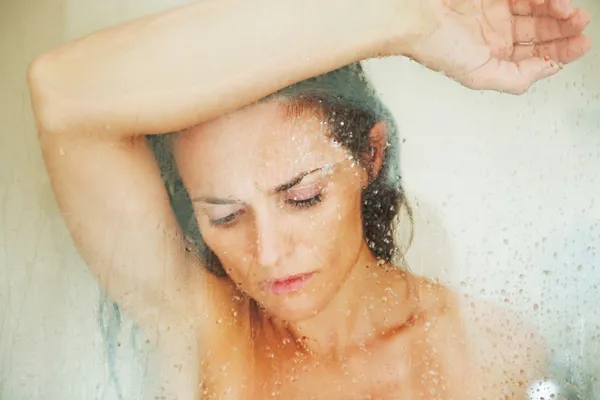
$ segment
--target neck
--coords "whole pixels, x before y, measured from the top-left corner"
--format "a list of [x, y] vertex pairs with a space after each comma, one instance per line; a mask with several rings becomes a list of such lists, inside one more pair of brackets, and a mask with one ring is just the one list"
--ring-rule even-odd
[[411, 317], [414, 308], [407, 281], [407, 272], [389, 264], [381, 265], [365, 245], [353, 269], [336, 295], [323, 310], [313, 317], [299, 322], [288, 323], [284, 326], [295, 338], [301, 338], [304, 345], [310, 353], [331, 357], [342, 357], [354, 348], [361, 347], [403, 324]]

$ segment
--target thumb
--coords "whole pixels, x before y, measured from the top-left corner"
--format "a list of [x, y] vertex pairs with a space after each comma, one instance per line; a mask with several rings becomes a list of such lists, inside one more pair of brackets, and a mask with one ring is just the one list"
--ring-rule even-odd
[[493, 58], [476, 70], [462, 77], [458, 81], [469, 88], [480, 90], [493, 90], [515, 94], [523, 94], [530, 88], [532, 84], [539, 80], [556, 74], [561, 68], [557, 62], [543, 58], [531, 58], [519, 61], [510, 61]]

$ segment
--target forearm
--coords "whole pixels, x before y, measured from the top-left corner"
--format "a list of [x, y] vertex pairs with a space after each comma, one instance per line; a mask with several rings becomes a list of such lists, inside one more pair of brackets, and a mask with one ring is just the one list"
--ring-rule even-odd
[[362, 1], [354, 0], [260, 0], [250, 1], [228, 0], [208, 0], [144, 18], [98, 32], [65, 45], [39, 58], [32, 66], [29, 77], [34, 107], [39, 122], [56, 131], [107, 132], [116, 135], [160, 133], [183, 129], [245, 105], [292, 83], [386, 51], [386, 42], [391, 39], [394, 26], [403, 22], [394, 20], [387, 0]]

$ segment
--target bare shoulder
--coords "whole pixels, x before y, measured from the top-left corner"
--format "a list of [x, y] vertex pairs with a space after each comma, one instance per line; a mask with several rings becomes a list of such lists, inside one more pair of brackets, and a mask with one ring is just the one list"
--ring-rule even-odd
[[209, 394], [220, 394], [216, 398], [227, 398], [232, 375], [234, 380], [242, 377], [241, 371], [237, 371], [242, 364], [234, 362], [249, 356], [248, 338], [249, 320], [247, 302], [230, 280], [216, 277], [205, 270], [189, 279], [181, 307], [160, 319], [156, 326], [146, 330], [148, 339], [156, 345], [156, 361], [159, 365], [161, 382], [159, 392], [166, 398], [171, 398], [195, 400]]
[[448, 287], [440, 283], [432, 281], [424, 277], [408, 273], [408, 280], [411, 291], [418, 300], [418, 307], [421, 314], [425, 315], [429, 318], [438, 318], [443, 316], [446, 319], [460, 317], [453, 312], [459, 309], [459, 301], [457, 293]]
[[[456, 325], [469, 336], [469, 340], [481, 342], [479, 346], [485, 345], [499, 350], [507, 357], [528, 357], [531, 364], [544, 359], [544, 344], [541, 335], [537, 333], [532, 323], [522, 314], [515, 309], [461, 292], [450, 287], [419, 276], [411, 275], [411, 279], [419, 299], [420, 310], [431, 319], [443, 320], [447, 324]], [[506, 350], [512, 350], [508, 354]]]
[[545, 378], [548, 370], [547, 347], [542, 335], [537, 332], [533, 324], [521, 313], [504, 305], [471, 297], [464, 296], [461, 305], [465, 330], [469, 336], [469, 346], [475, 362], [478, 367], [486, 376], [485, 384], [489, 385], [488, 390], [503, 396], [516, 399], [526, 398], [526, 390], [528, 385], [537, 380]]
[[493, 398], [525, 399], [527, 386], [534, 381], [545, 377], [547, 369], [546, 347], [542, 337], [525, 317], [515, 310], [505, 306], [471, 296], [448, 287], [421, 278], [417, 280], [420, 290], [421, 302], [430, 317], [436, 324], [439, 343], [444, 344], [453, 359], [460, 359], [470, 371], [470, 377], [474, 390], [483, 390], [482, 396]]
[[461, 362], [465, 361], [466, 349], [465, 343], [467, 335], [464, 324], [461, 303], [457, 293], [449, 287], [422, 277], [413, 276], [412, 280], [414, 285], [415, 294], [418, 300], [418, 315], [425, 325], [428, 339], [442, 348], [456, 360], [461, 359]]
[[202, 385], [203, 395], [208, 398], [223, 399], [237, 399], [248, 398], [248, 394], [253, 392], [254, 388], [253, 373], [254, 348], [252, 323], [253, 317], [253, 303], [247, 295], [241, 293], [235, 285], [231, 284], [218, 292], [219, 300], [213, 299], [215, 310], [214, 318], [210, 322], [208, 329], [203, 329], [199, 337], [200, 345], [203, 349], [200, 364], [200, 376], [202, 376]]
[[525, 399], [527, 385], [536, 380], [544, 377], [547, 368], [546, 349], [543, 339], [523, 316], [510, 308], [472, 297], [446, 286], [418, 276], [411, 276], [413, 286], [419, 297], [419, 309], [428, 332], [427, 339], [443, 351], [442, 364], [446, 364], [445, 373], [449, 380], [467, 382], [469, 386], [455, 389], [461, 391], [470, 390], [474, 397]]

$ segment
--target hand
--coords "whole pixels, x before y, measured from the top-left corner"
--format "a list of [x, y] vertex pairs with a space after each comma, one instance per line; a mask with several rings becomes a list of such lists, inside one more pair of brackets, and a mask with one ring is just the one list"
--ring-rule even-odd
[[585, 54], [591, 45], [590, 39], [581, 33], [589, 21], [589, 14], [582, 9], [575, 9], [570, 0], [538, 0], [534, 3], [526, 0], [415, 0], [421, 2], [421, 12], [425, 14], [425, 32], [421, 32], [417, 40], [412, 42], [408, 51], [403, 53], [429, 68], [443, 73], [469, 88], [480, 90], [494, 90], [518, 94], [526, 92], [534, 82], [556, 74], [566, 64]]

